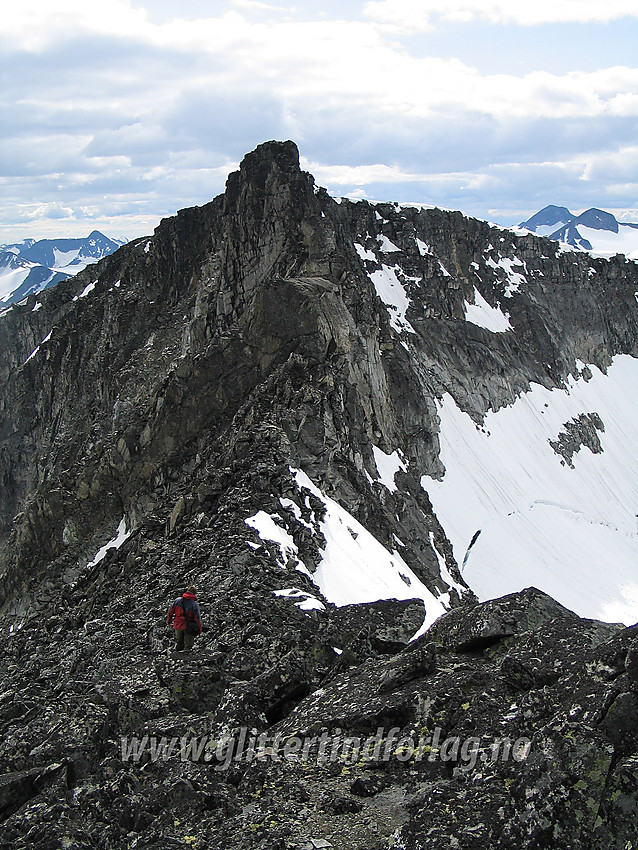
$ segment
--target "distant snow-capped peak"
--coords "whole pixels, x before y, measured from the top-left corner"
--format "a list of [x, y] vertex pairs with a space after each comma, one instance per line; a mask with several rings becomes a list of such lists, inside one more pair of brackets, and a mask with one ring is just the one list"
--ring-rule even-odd
[[20, 243], [0, 245], [0, 309], [6, 308], [21, 301], [29, 295], [51, 287], [83, 270], [87, 266], [114, 252], [125, 241], [110, 238], [95, 229], [86, 238], [66, 238], [35, 240], [29, 238]]
[[568, 208], [552, 205], [548, 205], [525, 221], [520, 223], [519, 228], [557, 241], [573, 250], [584, 250], [603, 257], [609, 257], [622, 253], [629, 259], [638, 260], [638, 224], [619, 222], [613, 214], [596, 208], [589, 209], [577, 215], [570, 212]]

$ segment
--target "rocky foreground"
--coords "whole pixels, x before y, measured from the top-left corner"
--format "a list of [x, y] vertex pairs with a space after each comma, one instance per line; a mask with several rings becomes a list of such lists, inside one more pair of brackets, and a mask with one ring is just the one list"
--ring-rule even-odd
[[[582, 619], [535, 588], [479, 605], [422, 483], [442, 479], [438, 403], [447, 392], [480, 429], [486, 412], [506, 407], [534, 383], [550, 389], [608, 367], [616, 355], [638, 356], [637, 274], [633, 263], [562, 254], [550, 240], [516, 236], [453, 212], [336, 201], [301, 170], [293, 143], [268, 143], [247, 156], [222, 195], [200, 209], [187, 210], [53, 290], [31, 296], [0, 316], [0, 847], [25, 848], [335, 848], [341, 850], [444, 848], [573, 848], [629, 850], [638, 843], [638, 629]], [[175, 654], [165, 612], [176, 597], [194, 583], [206, 628], [192, 655]], [[570, 469], [581, 450], [600, 453], [603, 423], [591, 416], [565, 423], [551, 448]], [[501, 333], [467, 320], [478, 312], [511, 324]], [[356, 587], [343, 581], [357, 555]]]
[[0, 778], [1, 846], [17, 848], [322, 848], [376, 850], [383, 848], [628, 848], [635, 841], [638, 810], [638, 629], [582, 620], [534, 588], [485, 604], [455, 608], [415, 642], [407, 643], [422, 616], [421, 603], [387, 602], [304, 613], [284, 599], [266, 606], [257, 586], [239, 593], [239, 580], [226, 579], [203, 608], [207, 629], [193, 654], [176, 654], [156, 600], [168, 594], [168, 574], [138, 554], [152, 539], [147, 528], [126, 543], [103, 570], [95, 570], [58, 600], [57, 612], [30, 623], [3, 640], [2, 681], [11, 686], [0, 695], [3, 773]]

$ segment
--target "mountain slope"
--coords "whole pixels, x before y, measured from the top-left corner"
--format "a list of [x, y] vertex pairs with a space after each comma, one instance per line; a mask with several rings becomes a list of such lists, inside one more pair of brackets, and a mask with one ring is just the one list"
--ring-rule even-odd
[[[232, 848], [286, 846], [382, 847], [471, 846], [539, 847], [551, 839], [566, 847], [623, 847], [631, 839], [636, 801], [636, 629], [582, 620], [576, 614], [631, 620], [635, 610], [627, 585], [636, 561], [636, 462], [631, 448], [636, 419], [627, 400], [638, 360], [638, 275], [634, 263], [562, 252], [552, 240], [513, 234], [458, 214], [393, 204], [336, 202], [299, 168], [298, 150], [292, 142], [263, 144], [229, 177], [224, 195], [162, 222], [152, 237], [136, 240], [70, 279], [0, 315], [0, 600], [3, 626], [0, 671], [12, 690], [0, 695], [6, 799], [0, 808], [12, 846], [55, 846], [61, 835], [79, 847], [164, 847], [174, 843]], [[359, 737], [396, 726], [400, 733], [529, 737], [535, 755], [463, 773], [433, 746], [404, 760], [393, 746], [372, 764], [264, 759], [233, 762], [215, 773], [207, 761], [126, 758], [135, 736], [209, 736], [208, 751], [223, 757], [224, 734], [314, 735], [322, 725]], [[191, 583], [198, 587], [207, 629], [194, 660], [171, 656], [164, 618], [167, 606]], [[572, 514], [587, 531], [576, 564], [563, 561]], [[528, 586], [531, 568], [555, 587], [558, 603]], [[476, 604], [480, 598], [514, 590], [505, 600]]]
[[592, 208], [576, 216], [566, 208], [549, 205], [519, 225], [519, 228], [533, 232], [541, 236], [547, 236], [576, 250], [585, 250], [604, 257], [611, 257], [617, 254], [623, 254], [630, 259], [638, 259], [638, 224], [620, 222], [611, 214], [602, 210]]

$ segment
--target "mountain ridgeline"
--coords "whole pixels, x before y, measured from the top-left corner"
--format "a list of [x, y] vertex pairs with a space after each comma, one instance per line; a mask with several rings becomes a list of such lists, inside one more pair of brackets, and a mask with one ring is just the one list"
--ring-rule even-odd
[[[294, 143], [268, 142], [247, 155], [215, 200], [162, 221], [152, 237], [134, 240], [75, 277], [12, 307], [0, 317], [0, 592], [3, 629], [1, 720], [5, 736], [0, 806], [5, 838], [14, 847], [55, 847], [62, 834], [70, 847], [242, 847], [429, 848], [485, 846], [623, 848], [636, 837], [638, 684], [636, 629], [582, 619], [534, 588], [480, 604], [462, 563], [471, 563], [476, 537], [460, 538], [438, 512], [434, 491], [447, 475], [441, 449], [441, 400], [451, 397], [481, 435], [486, 415], [512, 406], [535, 385], [552, 391], [605, 374], [619, 357], [638, 358], [638, 269], [633, 262], [562, 252], [547, 238], [520, 236], [454, 212], [388, 203], [335, 201], [301, 169]], [[124, 735], [219, 735], [238, 728], [307, 735], [324, 725], [361, 737], [383, 728], [531, 739], [530, 757], [457, 770], [450, 760], [389, 758], [353, 765], [262, 759], [221, 771], [191, 760], [127, 762], [119, 745]], [[171, 656], [165, 622], [167, 605], [189, 584], [198, 586], [206, 630], [193, 659]], [[568, 476], [582, 447], [594, 453], [606, 424], [594, 410], [570, 421], [547, 449]]]

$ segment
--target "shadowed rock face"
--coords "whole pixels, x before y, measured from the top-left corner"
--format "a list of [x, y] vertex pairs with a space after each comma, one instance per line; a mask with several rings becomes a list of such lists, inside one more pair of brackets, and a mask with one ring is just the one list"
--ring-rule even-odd
[[[264, 144], [246, 157], [221, 197], [162, 222], [152, 238], [138, 240], [56, 288], [0, 316], [0, 542], [2, 642], [0, 841], [14, 847], [323, 847], [625, 847], [636, 835], [636, 631], [580, 619], [534, 588], [478, 606], [419, 479], [441, 476], [436, 401], [447, 391], [478, 422], [536, 382], [552, 388], [574, 372], [576, 358], [605, 367], [616, 353], [637, 354], [634, 265], [562, 254], [547, 240], [517, 237], [456, 213], [333, 200], [300, 168], [296, 146], [290, 142]], [[301, 470], [414, 573], [451, 610], [413, 643], [423, 620], [423, 601], [407, 599], [334, 607], [314, 582], [325, 551], [327, 500], [299, 483], [293, 470]], [[176, 596], [190, 583], [198, 586], [206, 630], [193, 656], [173, 656], [164, 613]], [[495, 334], [464, 320], [477, 280], [491, 305], [506, 304], [513, 331]], [[601, 422], [567, 422], [555, 448], [569, 462], [582, 445], [595, 446]], [[225, 763], [224, 734], [271, 735], [271, 750]], [[133, 759], [132, 740], [185, 738], [186, 757]], [[294, 543], [283, 547], [262, 538], [244, 521], [261, 511], [275, 517]], [[336, 738], [372, 736], [383, 727], [381, 756], [350, 758]], [[408, 302], [385, 308], [370, 277], [391, 268]], [[332, 734], [321, 755], [311, 741], [305, 757], [275, 759], [291, 736], [320, 734]], [[504, 738], [530, 741], [528, 757], [491, 760], [491, 743]], [[491, 255], [524, 260], [527, 282], [518, 289]], [[389, 455], [400, 449], [401, 467], [390, 484], [375, 464], [375, 449]], [[312, 597], [316, 609], [303, 611], [295, 602]], [[95, 556], [119, 531], [118, 546]], [[393, 726], [405, 744], [387, 742]], [[197, 760], [190, 748], [206, 739]]]

